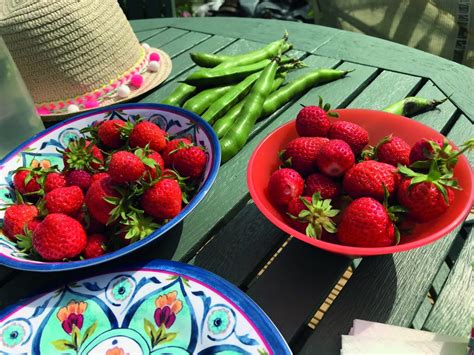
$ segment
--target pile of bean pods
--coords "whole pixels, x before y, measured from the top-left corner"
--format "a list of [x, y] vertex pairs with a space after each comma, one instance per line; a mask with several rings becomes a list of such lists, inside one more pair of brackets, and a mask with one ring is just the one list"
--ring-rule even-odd
[[233, 56], [204, 53], [191, 53], [192, 60], [201, 67], [186, 77], [162, 103], [175, 106], [179, 106], [194, 112], [211, 124], [220, 140], [223, 162], [232, 158], [246, 143], [257, 121], [270, 115], [289, 102], [302, 95], [314, 86], [339, 79], [345, 76], [349, 71], [326, 68], [316, 68], [293, 80], [286, 83], [286, 76], [288, 71], [297, 69], [305, 66], [303, 62], [283, 54], [293, 47], [288, 42], [288, 37], [286, 33], [281, 39], [270, 43], [262, 48], [251, 52]]

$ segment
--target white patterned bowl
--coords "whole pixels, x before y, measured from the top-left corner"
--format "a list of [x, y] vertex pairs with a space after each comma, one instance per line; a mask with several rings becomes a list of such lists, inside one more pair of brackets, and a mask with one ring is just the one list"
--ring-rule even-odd
[[[65, 149], [70, 141], [81, 135], [80, 130], [98, 121], [113, 119], [133, 120], [137, 115], [155, 123], [174, 137], [187, 137], [205, 148], [208, 156], [208, 160], [200, 187], [197, 193], [186, 207], [177, 216], [142, 240], [96, 258], [84, 260], [67, 262], [43, 262], [31, 260], [17, 249], [16, 245], [0, 232], [0, 264], [17, 269], [36, 271], [60, 271], [81, 268], [101, 263], [127, 254], [146, 245], [160, 237], [184, 219], [198, 204], [210, 189], [217, 175], [220, 163], [220, 148], [218, 139], [211, 127], [202, 118], [191, 112], [183, 109], [165, 105], [153, 104], [126, 104], [113, 106], [92, 111], [66, 120], [36, 135], [22, 144], [0, 161], [0, 209], [15, 201], [12, 179], [14, 170], [19, 167], [45, 163], [53, 165], [63, 166], [62, 156], [56, 149]], [[0, 219], [3, 219], [4, 211], [0, 211]]]

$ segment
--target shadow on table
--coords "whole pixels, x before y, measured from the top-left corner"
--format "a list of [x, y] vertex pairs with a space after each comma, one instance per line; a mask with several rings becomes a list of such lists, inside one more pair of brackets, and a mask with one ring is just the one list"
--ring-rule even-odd
[[16, 303], [21, 299], [27, 298], [37, 294], [53, 290], [73, 281], [93, 276], [99, 273], [132, 267], [139, 267], [154, 259], [172, 259], [180, 239], [183, 228], [183, 223], [181, 222], [166, 233], [147, 245], [131, 253], [108, 262], [106, 262], [93, 266], [76, 270], [57, 272], [40, 273], [36, 272], [16, 271], [15, 277], [4, 285], [2, 285], [2, 297], [0, 297], [0, 309]]
[[360, 319], [383, 323], [387, 322], [392, 316], [392, 310], [397, 300], [397, 273], [392, 254], [383, 256], [369, 257], [363, 259], [351, 278], [339, 294], [314, 331], [309, 331], [306, 335], [299, 339], [298, 344], [294, 344], [294, 351], [307, 341], [302, 353], [307, 355], [317, 348], [320, 354], [339, 354], [341, 347], [341, 335], [348, 335], [354, 319]]

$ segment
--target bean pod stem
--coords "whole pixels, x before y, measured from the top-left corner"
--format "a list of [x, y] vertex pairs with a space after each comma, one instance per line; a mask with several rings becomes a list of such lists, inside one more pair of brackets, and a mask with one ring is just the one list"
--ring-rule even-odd
[[441, 99], [441, 100], [421, 98], [422, 97], [408, 97], [386, 107], [381, 111], [383, 111], [407, 117], [412, 117], [417, 114], [435, 109], [439, 105], [446, 101], [448, 98]]

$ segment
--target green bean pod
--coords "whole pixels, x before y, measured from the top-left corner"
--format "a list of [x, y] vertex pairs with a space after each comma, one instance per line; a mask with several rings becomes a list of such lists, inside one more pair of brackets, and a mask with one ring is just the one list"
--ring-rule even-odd
[[250, 90], [252, 86], [257, 79], [261, 72], [257, 72], [252, 74], [236, 85], [230, 90], [218, 99], [212, 103], [206, 111], [202, 116], [204, 120], [211, 123], [224, 114], [233, 106], [244, 97]]
[[310, 89], [319, 84], [330, 82], [341, 78], [351, 71], [346, 71], [334, 69], [317, 69], [313, 71], [297, 78], [278, 90], [272, 93], [269, 98], [265, 102], [263, 108], [262, 117], [268, 116], [283, 106], [292, 99], [301, 95]]
[[189, 85], [185, 83], [180, 83], [170, 95], [164, 99], [161, 103], [164, 104], [175, 106], [180, 106], [196, 91], [196, 87], [194, 86]]
[[257, 50], [234, 56], [224, 55], [219, 55], [199, 52], [191, 53], [190, 55], [193, 62], [202, 67], [210, 68], [218, 66], [221, 68], [225, 68], [246, 65], [255, 63], [265, 59], [269, 59], [279, 54], [280, 47], [283, 53], [292, 48], [291, 44], [287, 43], [287, 35], [281, 39], [270, 43], [264, 47]]
[[[214, 123], [213, 128], [215, 132], [219, 139], [223, 137], [231, 127], [232, 125], [239, 115], [242, 108], [245, 102], [246, 98], [245, 98], [232, 107], [225, 115], [220, 118]], [[272, 92], [278, 89], [282, 85], [286, 78], [287, 72], [279, 72], [276, 77], [272, 88]]]
[[245, 144], [257, 120], [261, 115], [263, 108], [263, 103], [271, 92], [274, 80], [278, 67], [279, 57], [277, 57], [265, 68], [253, 86], [245, 102], [239, 115], [231, 128], [220, 141], [223, 162], [227, 161], [237, 154]]
[[447, 98], [441, 100], [429, 99], [418, 97], [408, 97], [384, 108], [382, 111], [404, 116], [409, 117], [415, 116], [417, 114], [431, 110], [435, 109], [439, 105], [447, 100]]
[[204, 90], [187, 100], [182, 107], [193, 112], [200, 115], [214, 102], [220, 98], [221, 96], [225, 94], [230, 90], [232, 86], [225, 86], [221, 87], [216, 87]]

